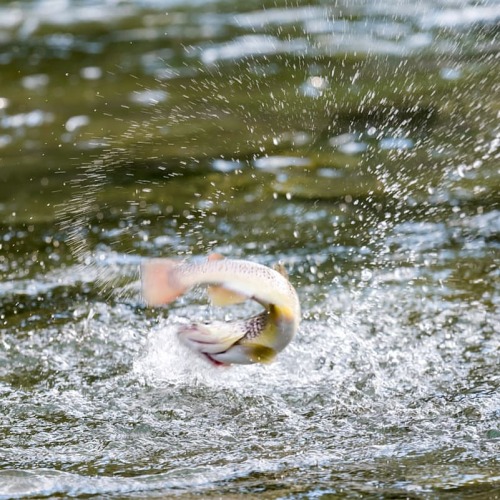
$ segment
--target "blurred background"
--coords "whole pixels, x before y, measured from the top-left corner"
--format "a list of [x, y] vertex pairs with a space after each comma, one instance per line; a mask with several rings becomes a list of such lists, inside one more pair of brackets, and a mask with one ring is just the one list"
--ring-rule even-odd
[[[42, 0], [0, 3], [0, 407], [0, 499], [30, 495], [93, 495], [125, 498], [168, 495], [237, 497], [249, 493], [267, 498], [454, 497], [494, 498], [499, 488], [500, 409], [498, 364], [500, 219], [499, 130], [499, 2], [456, 0], [312, 1], [162, 0], [111, 1]], [[213, 251], [266, 264], [283, 261], [301, 298], [304, 318], [298, 337], [273, 365], [214, 370], [176, 344], [175, 324], [250, 314], [249, 305], [237, 311], [208, 309], [203, 293], [194, 293], [165, 310], [145, 310], [139, 294], [139, 259], [154, 256], [201, 256]]]

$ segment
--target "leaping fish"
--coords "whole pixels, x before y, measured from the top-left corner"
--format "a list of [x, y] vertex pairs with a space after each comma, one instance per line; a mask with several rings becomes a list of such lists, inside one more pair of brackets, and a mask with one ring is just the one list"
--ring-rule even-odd
[[247, 319], [230, 322], [195, 323], [178, 328], [179, 339], [195, 352], [199, 353], [215, 365], [246, 364], [272, 361], [278, 353], [288, 345], [297, 331], [300, 321], [300, 306], [297, 293], [281, 269], [275, 270], [263, 265], [245, 260], [225, 259], [220, 254], [214, 254], [201, 261], [182, 261], [164, 258], [146, 260], [142, 265], [142, 295], [149, 306], [158, 306], [170, 303], [196, 285], [208, 285], [208, 291], [212, 304], [219, 306], [237, 304], [249, 299], [256, 301], [264, 307], [264, 311]]

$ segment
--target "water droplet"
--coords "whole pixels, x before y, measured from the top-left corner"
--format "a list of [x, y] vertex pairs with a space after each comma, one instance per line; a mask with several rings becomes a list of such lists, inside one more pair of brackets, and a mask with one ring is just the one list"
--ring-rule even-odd
[[373, 275], [372, 271], [371, 271], [367, 269], [363, 269], [361, 273], [361, 279], [364, 281], [369, 281], [371, 280]]

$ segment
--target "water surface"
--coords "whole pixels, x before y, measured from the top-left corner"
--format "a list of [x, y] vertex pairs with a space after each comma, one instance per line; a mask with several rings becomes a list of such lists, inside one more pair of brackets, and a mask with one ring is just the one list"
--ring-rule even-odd
[[[59, 2], [44, 0], [0, 5], [0, 270], [0, 406], [0, 498], [59, 497], [153, 498], [170, 496], [238, 498], [248, 494], [268, 498], [498, 498], [500, 486], [499, 266], [500, 246], [498, 2], [284, 2], [191, 1]], [[270, 365], [215, 369], [177, 343], [175, 326], [189, 321], [244, 316], [254, 311], [250, 303], [227, 311], [209, 308], [203, 292], [195, 291], [165, 310], [146, 310], [139, 295], [138, 266], [144, 256], [203, 256], [211, 251], [268, 264], [283, 261], [302, 301], [303, 323], [295, 341]]]

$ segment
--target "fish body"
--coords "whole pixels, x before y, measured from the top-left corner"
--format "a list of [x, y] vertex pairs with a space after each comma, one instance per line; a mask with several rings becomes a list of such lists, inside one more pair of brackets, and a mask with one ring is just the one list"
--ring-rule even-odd
[[216, 254], [203, 261], [180, 261], [172, 259], [153, 259], [145, 261], [142, 267], [142, 285], [143, 295], [147, 303], [152, 306], [168, 304], [194, 287], [200, 285], [208, 285], [208, 292], [214, 305], [226, 305], [239, 303], [249, 299], [256, 301], [264, 307], [263, 312], [247, 319], [230, 322], [216, 322], [204, 324], [195, 323], [179, 328], [178, 333], [182, 342], [193, 350], [200, 353], [215, 365], [246, 364], [271, 361], [294, 337], [300, 322], [300, 304], [295, 290], [283, 273], [260, 264], [244, 260], [225, 259]]

